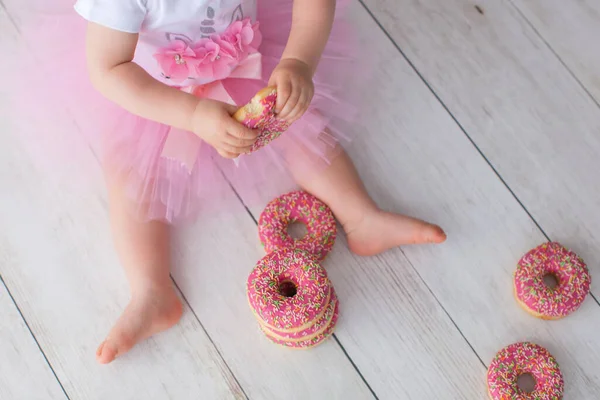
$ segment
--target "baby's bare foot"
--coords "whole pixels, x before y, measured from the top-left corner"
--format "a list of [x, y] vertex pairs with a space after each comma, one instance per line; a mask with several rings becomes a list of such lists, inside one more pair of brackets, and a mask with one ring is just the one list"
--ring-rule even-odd
[[168, 288], [158, 292], [152, 290], [137, 298], [133, 298], [113, 327], [105, 340], [99, 347], [96, 353], [97, 361], [101, 364], [106, 364], [111, 362], [117, 357], [122, 355], [128, 351], [136, 344], [152, 335], [165, 330], [176, 324], [181, 317], [183, 310], [182, 304], [172, 288]]
[[353, 226], [349, 226], [345, 227], [347, 232], [348, 242], [351, 251], [358, 255], [365, 256], [370, 256], [378, 254], [392, 248], [409, 244], [440, 243], [446, 241], [446, 234], [439, 226], [430, 224], [421, 220], [398, 214], [389, 213], [377, 210], [367, 213], [361, 222]]

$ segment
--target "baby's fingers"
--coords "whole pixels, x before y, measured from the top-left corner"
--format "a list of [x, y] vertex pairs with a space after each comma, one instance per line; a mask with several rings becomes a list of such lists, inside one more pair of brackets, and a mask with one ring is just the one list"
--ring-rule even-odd
[[224, 143], [225, 143], [239, 149], [249, 149], [256, 141], [256, 136], [250, 137], [239, 138], [230, 134], [226, 134], [228, 135], [224, 138]]
[[259, 133], [255, 130], [253, 130], [232, 119], [231, 118], [226, 128], [227, 136], [223, 139], [229, 143], [229, 136], [240, 140], [245, 142], [249, 141], [254, 142], [258, 136]]
[[240, 147], [234, 146], [226, 143], [222, 143], [220, 147], [221, 150], [236, 157], [242, 154], [250, 153], [249, 152], [253, 146], [248, 146]]
[[290, 117], [296, 110], [299, 104], [301, 94], [300, 90], [293, 88], [291, 93], [285, 105], [281, 111], [278, 115], [278, 118], [284, 120], [288, 121], [291, 119]]
[[218, 148], [217, 151], [220, 156], [227, 159], [234, 159], [238, 157], [239, 155], [239, 153], [231, 152], [226, 150], [222, 148]]
[[307, 110], [310, 104], [311, 98], [312, 97], [309, 92], [303, 90], [303, 93], [299, 96], [299, 100], [294, 108], [287, 117], [286, 120], [290, 123], [297, 121]]
[[286, 108], [292, 94], [293, 88], [291, 82], [288, 80], [282, 80], [276, 84], [277, 90], [277, 100], [275, 110], [277, 114], [281, 114], [285, 108]]

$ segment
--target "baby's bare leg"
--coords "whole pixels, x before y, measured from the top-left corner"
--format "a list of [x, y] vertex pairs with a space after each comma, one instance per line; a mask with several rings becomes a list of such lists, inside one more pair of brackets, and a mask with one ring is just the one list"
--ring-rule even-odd
[[131, 301], [113, 327], [105, 340], [99, 347], [96, 354], [98, 362], [106, 364], [128, 351], [138, 342], [177, 323], [182, 313], [182, 305], [174, 290], [169, 274], [170, 258], [169, 226], [160, 222], [140, 222], [135, 219], [131, 207], [124, 193], [120, 180], [112, 176], [107, 176], [109, 195], [111, 225], [116, 248], [130, 285], [131, 293]]
[[305, 190], [319, 198], [329, 206], [346, 231], [350, 250], [359, 255], [375, 255], [391, 248], [407, 244], [440, 243], [445, 241], [446, 236], [441, 228], [423, 221], [400, 214], [381, 211], [368, 194], [351, 160], [345, 152], [340, 149], [340, 154], [334, 157], [331, 165], [322, 171], [309, 168], [310, 160], [305, 156], [290, 160], [295, 178], [299, 185]]

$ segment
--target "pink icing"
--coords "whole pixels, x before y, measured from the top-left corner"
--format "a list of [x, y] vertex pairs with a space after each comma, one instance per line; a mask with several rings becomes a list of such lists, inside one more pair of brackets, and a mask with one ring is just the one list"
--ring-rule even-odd
[[[546, 243], [528, 252], [519, 262], [514, 278], [516, 296], [524, 305], [535, 313], [550, 318], [558, 318], [563, 317], [575, 311], [581, 304], [590, 290], [591, 278], [585, 263], [581, 258], [558, 243]], [[543, 277], [549, 273], [555, 275], [559, 284], [553, 289], [544, 284]]]
[[[524, 342], [509, 345], [497, 353], [488, 370], [488, 388], [490, 396], [494, 400], [557, 400], [562, 399], [564, 388], [563, 378], [557, 362], [554, 358], [545, 348], [532, 343]], [[531, 374], [536, 382], [535, 390], [529, 394], [523, 391], [517, 386], [517, 378], [523, 374]]]
[[277, 344], [288, 347], [293, 348], [304, 349], [314, 347], [320, 344], [332, 335], [335, 329], [339, 315], [339, 304], [336, 303], [334, 314], [330, 323], [326, 330], [322, 333], [308, 340], [303, 341], [295, 342], [284, 340], [277, 339], [269, 336], [268, 332], [265, 332], [267, 337], [272, 341]]
[[[269, 203], [259, 218], [259, 236], [267, 252], [282, 248], [295, 247], [306, 251], [314, 255], [318, 260], [322, 261], [332, 249], [336, 238], [337, 230], [336, 222], [332, 212], [325, 204], [315, 197], [305, 192], [297, 191], [281, 196]], [[288, 234], [287, 227], [294, 222], [302, 222], [307, 228], [308, 233], [304, 238], [296, 240]]]
[[268, 95], [261, 99], [260, 103], [262, 106], [262, 113], [254, 118], [246, 118], [242, 123], [246, 126], [252, 129], [259, 129], [259, 134], [257, 140], [252, 147], [249, 153], [255, 152], [277, 138], [289, 128], [289, 123], [286, 122], [277, 118], [275, 114], [275, 109], [277, 97], [277, 93], [274, 88]]
[[265, 327], [263, 327], [264, 332], [275, 339], [288, 341], [289, 342], [296, 342], [307, 341], [324, 332], [329, 326], [338, 307], [338, 300], [332, 286], [331, 291], [331, 298], [329, 303], [322, 316], [316, 320], [315, 324], [306, 329], [295, 333], [283, 332]]
[[[330, 289], [331, 285], [326, 272], [313, 258], [309, 253], [299, 249], [283, 249], [272, 252], [259, 261], [249, 276], [247, 284], [247, 293], [250, 305], [253, 310], [262, 323], [275, 330], [286, 332], [306, 329], [320, 316], [330, 299]], [[292, 282], [297, 288], [296, 294], [292, 297], [283, 296], [279, 291], [279, 286], [284, 282]]]

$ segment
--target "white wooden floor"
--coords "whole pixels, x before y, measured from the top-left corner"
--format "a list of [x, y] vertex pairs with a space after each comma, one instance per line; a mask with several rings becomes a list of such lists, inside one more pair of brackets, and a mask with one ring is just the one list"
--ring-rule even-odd
[[[590, 296], [578, 312], [563, 320], [551, 322], [534, 319], [521, 310], [513, 299], [511, 277], [517, 260], [527, 250], [550, 238], [564, 243], [585, 257], [593, 275], [592, 294], [600, 296], [600, 99], [600, 3], [596, 0], [366, 0], [352, 4], [353, 15], [368, 47], [386, 62], [377, 68], [373, 89], [366, 93], [374, 115], [368, 132], [362, 132], [351, 152], [372, 194], [382, 206], [437, 222], [446, 229], [450, 239], [442, 246], [405, 247], [369, 259], [352, 256], [342, 237], [326, 264], [343, 307], [335, 339], [309, 352], [292, 352], [270, 344], [259, 331], [245, 300], [245, 279], [255, 260], [261, 257], [254, 220], [239, 205], [239, 214], [201, 222], [180, 234], [173, 277], [186, 301], [185, 317], [176, 328], [150, 339], [110, 366], [100, 367], [94, 361], [94, 350], [128, 300], [127, 286], [112, 247], [106, 216], [106, 197], [96, 170], [97, 191], [84, 193], [48, 183], [22, 153], [7, 115], [0, 118], [0, 399], [178, 399], [407, 399], [426, 400], [485, 399], [485, 369], [497, 350], [514, 341], [531, 340], [548, 348], [557, 357], [566, 379], [565, 400], [600, 399], [600, 297]], [[0, 0], [0, 55], [18, 44], [18, 0]], [[10, 100], [0, 87], [0, 111]], [[226, 250], [235, 242], [236, 252]]]

